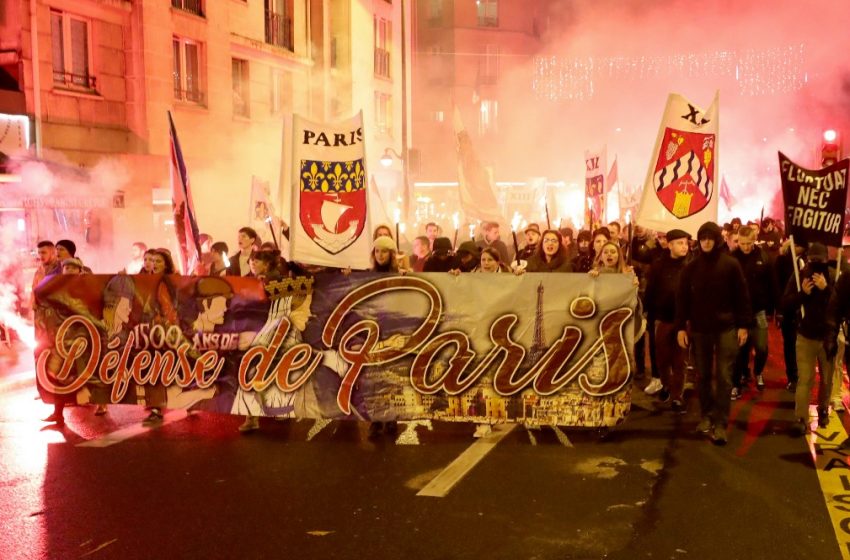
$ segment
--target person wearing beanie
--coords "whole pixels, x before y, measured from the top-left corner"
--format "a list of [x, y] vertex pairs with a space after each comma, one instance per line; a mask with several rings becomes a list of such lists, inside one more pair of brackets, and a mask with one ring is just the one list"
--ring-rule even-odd
[[829, 313], [829, 302], [834, 292], [833, 275], [829, 273], [827, 248], [820, 243], [811, 243], [806, 253], [806, 264], [800, 272], [800, 287], [798, 291], [796, 279], [790, 278], [785, 288], [782, 300], [783, 309], [796, 313], [797, 323], [796, 353], [798, 378], [795, 394], [795, 422], [792, 428], [793, 435], [804, 435], [809, 429], [809, 409], [811, 390], [816, 377], [815, 366], [818, 365], [820, 376], [817, 401], [818, 421], [820, 427], [826, 427], [831, 390], [833, 363], [836, 347], [830, 344], [830, 339], [835, 330], [834, 312]]
[[460, 268], [459, 259], [452, 255], [452, 245], [450, 240], [446, 237], [438, 237], [434, 240], [432, 253], [426, 260], [423, 270], [425, 272], [447, 272], [451, 270]]
[[75, 244], [73, 241], [66, 239], [58, 240], [55, 245], [58, 258], [62, 261], [66, 259], [75, 258], [77, 249]]
[[732, 375], [739, 347], [746, 342], [749, 329], [753, 322], [750, 299], [742, 269], [735, 259], [721, 252], [722, 237], [720, 228], [715, 222], [705, 222], [699, 229], [697, 235], [699, 249], [696, 257], [684, 267], [681, 274], [676, 302], [675, 325], [678, 343], [683, 350], [693, 343], [696, 369], [699, 373], [699, 399], [702, 418], [697, 427], [698, 432], [711, 434], [716, 445], [725, 445], [727, 440], [726, 428], [730, 411]]
[[396, 256], [396, 245], [392, 238], [387, 236], [379, 236], [373, 242], [373, 246], [371, 255], [372, 271], [379, 272], [390, 272], [394, 273], [398, 272]]
[[647, 313], [647, 323], [655, 328], [654, 341], [657, 377], [654, 370], [652, 379], [645, 389], [646, 393], [651, 395], [659, 393], [662, 403], [672, 399], [671, 409], [675, 413], [682, 414], [686, 412], [683, 395], [685, 374], [685, 350], [678, 345], [675, 323], [675, 304], [682, 271], [686, 263], [691, 235], [681, 229], [674, 229], [666, 232], [667, 250], [649, 269], [644, 300], [644, 307]]

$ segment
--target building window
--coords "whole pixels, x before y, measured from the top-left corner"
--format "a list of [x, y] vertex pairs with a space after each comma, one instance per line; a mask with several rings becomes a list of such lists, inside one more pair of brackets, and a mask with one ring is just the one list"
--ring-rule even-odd
[[191, 13], [204, 18], [203, 4], [203, 0], [171, 0], [171, 4], [174, 8]]
[[479, 121], [479, 134], [484, 135], [484, 134], [497, 132], [498, 102], [495, 100], [482, 99], [480, 102]]
[[437, 111], [432, 111], [431, 114], [432, 120], [439, 123], [443, 123], [445, 119], [445, 116], [444, 111], [439, 110]]
[[292, 107], [292, 78], [289, 72], [275, 68], [271, 68], [271, 98], [270, 102], [271, 112], [274, 115], [282, 113], [285, 107]]
[[293, 32], [293, 26], [291, 14], [293, 13], [292, 0], [265, 0], [265, 35], [266, 43], [294, 51]]
[[94, 90], [96, 85], [95, 79], [91, 74], [91, 51], [89, 42], [90, 34], [90, 21], [64, 12], [51, 10], [52, 57], [53, 67], [53, 83], [64, 87]]
[[173, 83], [175, 99], [199, 104], [204, 102], [201, 80], [201, 44], [186, 38], [173, 37]]
[[477, 10], [477, 22], [479, 27], [498, 27], [498, 0], [476, 0]]
[[443, 10], [442, 4], [444, 0], [429, 0], [428, 7], [428, 23], [430, 27], [438, 27], [442, 24]]
[[383, 135], [392, 136], [392, 127], [391, 118], [392, 114], [391, 95], [380, 92], [375, 92], [375, 125], [379, 135]]
[[479, 84], [494, 84], [498, 81], [499, 65], [499, 58], [500, 54], [498, 45], [487, 45], [485, 48], [485, 53], [479, 58], [478, 71], [477, 75]]
[[374, 72], [376, 76], [387, 78], [391, 78], [390, 69], [390, 61], [391, 29], [391, 21], [382, 18], [374, 17], [374, 36], [375, 40], [374, 61]]
[[250, 117], [249, 104], [249, 69], [247, 60], [232, 58], [232, 82], [233, 104], [233, 113], [235, 116]]

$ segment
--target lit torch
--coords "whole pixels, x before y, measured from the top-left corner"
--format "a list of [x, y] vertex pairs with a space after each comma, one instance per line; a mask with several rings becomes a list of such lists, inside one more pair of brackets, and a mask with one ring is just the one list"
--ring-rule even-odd
[[452, 219], [454, 227], [454, 236], [452, 245], [455, 250], [457, 249], [457, 242], [459, 226], [459, 212], [454, 212], [452, 215]]
[[522, 217], [519, 212], [515, 211], [511, 221], [511, 227], [513, 242], [515, 250], [515, 255], [517, 266], [519, 266], [520, 256], [516, 232], [520, 224]]

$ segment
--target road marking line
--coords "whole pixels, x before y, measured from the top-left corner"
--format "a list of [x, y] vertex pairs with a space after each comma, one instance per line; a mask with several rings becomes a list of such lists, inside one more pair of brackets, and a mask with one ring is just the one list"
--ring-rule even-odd
[[[839, 417], [833, 411], [829, 417], [828, 427], [811, 432], [806, 439], [814, 461], [818, 479], [826, 504], [843, 560], [850, 560], [850, 465], [848, 461], [849, 449], [843, 450], [839, 447], [847, 438], [847, 434]], [[813, 425], [817, 427], [816, 410]]]
[[419, 492], [416, 496], [445, 497], [452, 488], [467, 474], [506, 436], [516, 427], [516, 423], [494, 425], [490, 434], [478, 440], [470, 446]]
[[90, 447], [101, 448], [110, 446], [145, 433], [152, 430], [157, 429], [165, 425], [185, 419], [187, 415], [186, 409], [167, 412], [161, 422], [150, 426], [145, 426], [140, 423], [132, 425], [127, 427], [94, 439], [77, 444], [76, 447]]
[[561, 443], [565, 446], [571, 448], [575, 447], [573, 445], [565, 433], [561, 431], [559, 427], [553, 425], [552, 428], [556, 436]]
[[526, 432], [528, 435], [530, 442], [532, 446], [536, 446], [537, 442], [535, 437], [530, 429], [526, 428]]

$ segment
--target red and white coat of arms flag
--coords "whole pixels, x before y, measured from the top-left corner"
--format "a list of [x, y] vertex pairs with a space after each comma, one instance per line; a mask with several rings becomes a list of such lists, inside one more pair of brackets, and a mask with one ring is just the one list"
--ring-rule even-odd
[[316, 123], [293, 114], [292, 124], [290, 172], [291, 210], [291, 260], [309, 264], [345, 268], [370, 269], [371, 235], [367, 191], [369, 187], [365, 164], [365, 134], [362, 122], [362, 111], [349, 120], [332, 123]]
[[677, 93], [669, 95], [644, 186], [642, 200], [636, 221], [639, 225], [658, 231], [666, 231], [674, 228], [683, 230], [695, 236], [702, 223], [717, 220], [718, 200], [718, 163], [719, 93], [716, 93], [711, 106], [705, 112]]

